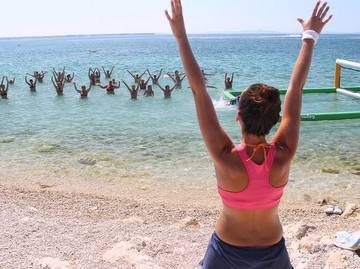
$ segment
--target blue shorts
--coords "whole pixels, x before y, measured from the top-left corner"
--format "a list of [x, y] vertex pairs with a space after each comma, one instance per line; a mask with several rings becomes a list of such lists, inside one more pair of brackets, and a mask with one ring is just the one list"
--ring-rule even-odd
[[214, 232], [211, 238], [204, 258], [200, 263], [203, 269], [276, 269], [294, 269], [291, 265], [288, 253], [286, 249], [284, 237], [275, 245], [268, 247], [236, 247], [223, 242]]

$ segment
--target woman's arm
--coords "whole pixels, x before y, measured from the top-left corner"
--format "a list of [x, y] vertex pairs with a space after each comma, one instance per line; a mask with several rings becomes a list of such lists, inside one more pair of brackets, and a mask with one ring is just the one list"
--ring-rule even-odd
[[146, 70], [140, 75], [140, 79], [141, 78], [145, 75], [147, 71]]
[[156, 85], [164, 92], [165, 90], [160, 84]]
[[[299, 136], [301, 107], [302, 103], [302, 91], [306, 81], [311, 63], [315, 41], [311, 39], [304, 39], [299, 56], [295, 64], [288, 90], [285, 97], [284, 106], [284, 110], [282, 120], [279, 129], [275, 135], [273, 141], [278, 142], [282, 145], [285, 146], [291, 158], [294, 156], [297, 148]], [[326, 2], [320, 7], [321, 2], [318, 1], [313, 11], [311, 18], [306, 22], [302, 19], [298, 19], [299, 23], [301, 23], [305, 31], [312, 30], [320, 34], [325, 25], [331, 20], [332, 15], [325, 19], [326, 16], [329, 10], [329, 7]]]
[[211, 99], [207, 92], [205, 83], [200, 69], [194, 56], [187, 37], [182, 11], [181, 0], [171, 0], [172, 12], [172, 17], [165, 11], [175, 37], [178, 43], [181, 56], [188, 80], [194, 96], [199, 123], [201, 131], [208, 149], [211, 155], [216, 162], [219, 162], [223, 161], [223, 154], [231, 151], [234, 145], [231, 140], [220, 125]]
[[135, 75], [133, 75], [128, 69], [127, 71], [135, 80]]
[[148, 68], [147, 70], [146, 70], [149, 75], [151, 79], [154, 79], [149, 70]]
[[75, 91], [79, 93], [81, 93], [80, 89], [79, 91], [75, 82], [73, 83]]
[[128, 85], [123, 79], [122, 81], [124, 85], [125, 85], [129, 92], [131, 92], [132, 91], [130, 87]]
[[176, 84], [176, 79], [168, 72], [167, 74]]
[[58, 88], [53, 79], [52, 77], [51, 80], [53, 84], [53, 86], [57, 89]]

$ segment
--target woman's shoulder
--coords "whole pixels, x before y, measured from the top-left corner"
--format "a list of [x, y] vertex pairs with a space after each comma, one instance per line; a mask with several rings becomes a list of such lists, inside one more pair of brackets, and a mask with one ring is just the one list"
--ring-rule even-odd
[[279, 163], [283, 164], [290, 163], [292, 159], [292, 154], [291, 152], [286, 146], [279, 142], [273, 142], [275, 143], [270, 144], [274, 146], [276, 152], [275, 159], [276, 162]]

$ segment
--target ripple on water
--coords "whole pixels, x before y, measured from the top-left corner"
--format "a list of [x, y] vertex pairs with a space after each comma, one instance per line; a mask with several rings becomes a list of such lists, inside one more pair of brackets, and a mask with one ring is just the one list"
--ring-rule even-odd
[[11, 143], [15, 141], [15, 138], [11, 137], [6, 137], [4, 138], [0, 138], [0, 143], [6, 144], [7, 143]]
[[52, 144], [42, 144], [44, 145], [40, 145], [37, 149], [38, 152], [41, 153], [51, 153], [60, 148], [60, 145]]
[[92, 166], [93, 166], [98, 162], [94, 159], [90, 157], [85, 157], [80, 159], [79, 158], [78, 163], [85, 165]]

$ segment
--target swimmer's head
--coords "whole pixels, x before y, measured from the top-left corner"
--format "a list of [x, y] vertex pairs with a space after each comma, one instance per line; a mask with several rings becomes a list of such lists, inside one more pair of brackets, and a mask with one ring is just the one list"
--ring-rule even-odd
[[81, 85], [81, 90], [84, 91], [86, 91], [86, 86], [84, 84], [82, 87]]
[[157, 75], [155, 74], [153, 75], [154, 79], [157, 79]]
[[280, 119], [281, 106], [280, 93], [278, 89], [264, 84], [253, 84], [244, 91], [238, 99], [238, 111], [237, 120], [246, 134], [250, 134], [258, 136], [264, 136], [268, 135], [271, 129]]
[[230, 82], [231, 80], [230, 76], [229, 78], [228, 76], [226, 79], [227, 82]]
[[175, 72], [175, 75], [179, 75], [179, 71], [177, 69]]
[[170, 86], [168, 85], [166, 85], [165, 88], [166, 90], [170, 90]]
[[152, 86], [150, 85], [148, 85], [147, 88], [148, 90], [152, 90]]
[[145, 82], [145, 81], [146, 80], [142, 79], [140, 80], [143, 85]]
[[113, 81], [111, 79], [109, 82], [110, 87], [111, 86], [113, 86]]
[[134, 85], [132, 85], [132, 90], [136, 90], [136, 86]]
[[30, 79], [30, 83], [33, 83], [33, 79]]
[[136, 73], [135, 76], [137, 79], [140, 77], [138, 73]]

